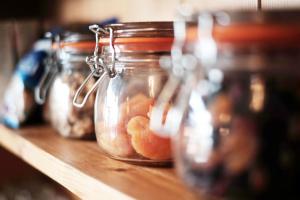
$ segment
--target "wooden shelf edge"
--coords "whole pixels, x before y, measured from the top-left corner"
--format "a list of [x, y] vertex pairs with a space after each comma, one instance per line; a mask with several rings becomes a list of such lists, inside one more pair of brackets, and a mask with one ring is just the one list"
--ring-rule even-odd
[[[83, 199], [95, 199], [95, 194], [99, 194], [103, 199], [135, 199], [119, 191], [114, 188], [99, 181], [81, 171], [53, 156], [47, 152], [38, 147], [34, 144], [24, 138], [20, 135], [16, 134], [14, 131], [7, 128], [0, 124], [0, 145], [12, 153], [57, 182], [65, 187], [73, 193], [79, 197]], [[81, 180], [85, 180], [85, 184], [81, 185]]]

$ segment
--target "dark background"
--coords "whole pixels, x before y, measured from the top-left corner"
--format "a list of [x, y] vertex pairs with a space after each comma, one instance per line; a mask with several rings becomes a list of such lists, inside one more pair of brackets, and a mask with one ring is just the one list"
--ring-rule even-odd
[[2, 0], [0, 4], [0, 19], [9, 19], [13, 18], [15, 19], [34, 18], [38, 18], [42, 19], [55, 16], [56, 13], [58, 9], [58, 0]]

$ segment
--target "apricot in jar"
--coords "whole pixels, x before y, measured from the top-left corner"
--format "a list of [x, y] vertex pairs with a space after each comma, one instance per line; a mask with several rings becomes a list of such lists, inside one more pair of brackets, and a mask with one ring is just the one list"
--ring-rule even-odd
[[171, 143], [170, 138], [164, 138], [159, 136], [153, 132], [149, 129], [149, 119], [145, 117], [141, 116], [138, 116], [131, 118], [127, 125], [127, 131], [131, 136], [131, 142], [133, 147], [136, 152], [145, 157], [150, 159], [157, 160], [162, 160], [171, 159]]

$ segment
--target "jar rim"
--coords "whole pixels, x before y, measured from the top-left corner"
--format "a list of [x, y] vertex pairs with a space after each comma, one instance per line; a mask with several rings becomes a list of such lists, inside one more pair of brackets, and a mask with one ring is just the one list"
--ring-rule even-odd
[[[104, 28], [113, 30], [113, 45], [121, 51], [125, 51], [129, 52], [136, 51], [163, 52], [167, 52], [171, 51], [174, 35], [173, 26], [173, 22], [132, 22], [128, 23], [122, 23], [106, 25]], [[105, 47], [110, 45], [110, 34], [102, 34], [99, 41], [100, 46]]]
[[[219, 44], [226, 44], [241, 45], [246, 47], [252, 44], [272, 47], [277, 46], [284, 47], [300, 47], [300, 10], [276, 10], [274, 11], [233, 11], [211, 12], [211, 14], [215, 21], [212, 31], [212, 38]], [[197, 23], [191, 23], [188, 28], [186, 41], [190, 42], [201, 41], [201, 28], [197, 27]]]
[[64, 31], [63, 33], [56, 35], [59, 37], [53, 42], [52, 47], [55, 51], [61, 49], [67, 52], [69, 51], [71, 52], [75, 51], [80, 52], [78, 51], [89, 52], [93, 52], [95, 45], [94, 39], [94, 35], [88, 32], [80, 31], [81, 32], [71, 31]]
[[[123, 37], [121, 38], [142, 37], [152, 38], [159, 37], [173, 37], [174, 33], [173, 32], [173, 22], [169, 21], [164, 21], [158, 22], [152, 21], [154, 22], [131, 22], [121, 23], [111, 24], [104, 26], [105, 29], [112, 28], [114, 32], [114, 37], [117, 38]], [[105, 34], [107, 35], [103, 35], [103, 37], [109, 37], [109, 35]]]
[[[230, 44], [243, 46], [247, 46], [253, 44], [257, 45], [274, 47], [275, 46], [280, 46], [282, 47], [287, 46], [300, 47], [300, 24], [296, 26], [294, 25], [289, 25], [267, 24], [263, 25], [259, 24], [236, 24], [231, 26], [222, 26], [216, 25], [213, 29], [212, 37], [219, 45], [224, 44]], [[195, 26], [188, 28], [186, 42], [194, 42], [198, 41], [201, 42], [201, 31]]]
[[52, 47], [54, 50], [63, 49], [66, 51], [78, 51], [89, 52], [93, 52], [93, 51], [95, 47], [95, 42], [93, 41], [83, 41], [73, 42], [67, 41], [63, 41], [61, 42], [57, 42], [53, 43]]

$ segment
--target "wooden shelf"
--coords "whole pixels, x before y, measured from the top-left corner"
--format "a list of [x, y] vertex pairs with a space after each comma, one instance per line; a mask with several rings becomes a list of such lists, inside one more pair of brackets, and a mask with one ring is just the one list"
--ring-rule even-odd
[[179, 199], [195, 199], [191, 192], [186, 189], [175, 174], [174, 169], [170, 168], [154, 168], [132, 165], [109, 158], [101, 151], [95, 141], [85, 141], [64, 139], [56, 134], [54, 130], [47, 126], [39, 126], [22, 128], [21, 130], [12, 130], [0, 125], [0, 145], [19, 157], [37, 169], [65, 187], [82, 199], [148, 199], [165, 200], [170, 199], [174, 200]]

